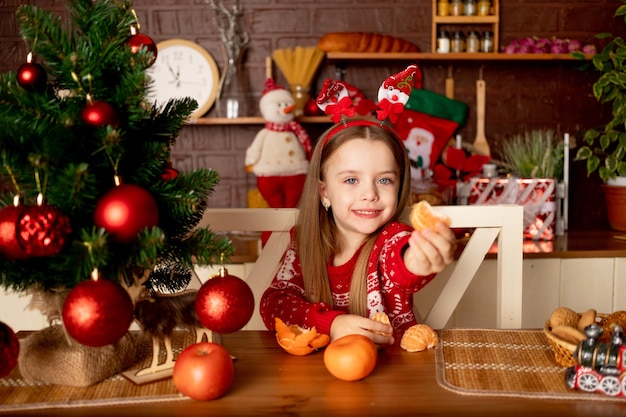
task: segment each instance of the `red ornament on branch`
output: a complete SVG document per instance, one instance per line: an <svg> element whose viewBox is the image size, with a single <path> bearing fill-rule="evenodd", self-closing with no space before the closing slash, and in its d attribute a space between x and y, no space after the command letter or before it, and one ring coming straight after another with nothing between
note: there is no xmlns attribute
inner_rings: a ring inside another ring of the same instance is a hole
<svg viewBox="0 0 626 417"><path fill-rule="evenodd" d="M71 228L69 218L57 208L43 203L43 199L40 193L38 200L38 205L25 208L18 222L16 232L18 241L28 255L35 256L52 256L58 254L62 249L65 243L67 237L71 232Z"/></svg>
<svg viewBox="0 0 626 417"><path fill-rule="evenodd" d="M18 203L19 199L16 199L13 205L5 207L0 210L0 254L10 260L23 260L29 258L29 254L25 250L18 240L17 235L17 229L18 223L25 209L25 207Z"/></svg>
<svg viewBox="0 0 626 417"><path fill-rule="evenodd" d="M159 216L157 204L151 194L144 189L136 185L130 184L120 184L109 191L97 202L94 214L94 222L96 226L102 227L118 241L122 243L132 243L136 238L138 232L147 227L153 227L158 225Z"/></svg>
<svg viewBox="0 0 626 417"><path fill-rule="evenodd" d="M86 346L99 347L117 342L128 330L134 318L134 310L132 301L128 293L119 283L98 277L98 272L94 271L91 279L81 282L70 291L64 302L62 313L63 322L68 334L76 341Z"/></svg>
<svg viewBox="0 0 626 417"><path fill-rule="evenodd" d="M169 162L164 170L161 175L161 177L165 182L169 181L178 177L179 173L179 171L174 168L173 167L171 162Z"/></svg>
<svg viewBox="0 0 626 417"><path fill-rule="evenodd" d="M145 47L148 52L152 53L152 57L148 63L148 66L151 66L156 60L158 53L157 46L155 42L149 37L140 33L136 33L136 29L133 25L131 28L131 36L127 39L127 43L130 47L132 53L134 54L138 52L141 48Z"/></svg>
<svg viewBox="0 0 626 417"><path fill-rule="evenodd" d="M97 101L91 100L89 96L87 104L80 114L81 119L87 124L94 127L110 126L114 128L118 128L120 123L118 114L112 105L104 101Z"/></svg>
<svg viewBox="0 0 626 417"><path fill-rule="evenodd" d="M16 78L19 85L24 89L28 91L39 92L43 91L45 89L47 82L47 74L44 68L39 64L32 62L32 53L29 53L27 57L27 62L20 65L17 71Z"/></svg>
<svg viewBox="0 0 626 417"><path fill-rule="evenodd" d="M254 295L247 283L240 278L230 274L222 267L219 275L211 278L203 284L196 295L195 308L200 323L208 329L217 333L231 333L239 330L246 325L252 316L254 309Z"/></svg>

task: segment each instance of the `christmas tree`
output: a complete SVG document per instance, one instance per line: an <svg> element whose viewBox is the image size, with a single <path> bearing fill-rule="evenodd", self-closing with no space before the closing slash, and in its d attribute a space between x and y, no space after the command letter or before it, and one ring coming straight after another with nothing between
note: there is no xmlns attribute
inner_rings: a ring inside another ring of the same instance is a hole
<svg viewBox="0 0 626 417"><path fill-rule="evenodd" d="M155 43L139 31L139 23L130 1L69 0L67 20L34 6L22 5L16 10L20 31L29 51L26 62L15 71L0 75L0 153L2 167L0 209L0 285L17 292L71 289L91 276L94 270L107 279L131 285L138 271L150 271L148 287L154 290L178 291L188 284L194 264L213 265L228 259L233 250L230 240L197 226L207 205L207 199L219 181L218 173L208 168L179 173L170 163L170 151L186 119L198 106L193 99L174 99L160 105L145 100L151 87L148 69L158 54ZM121 223L115 217L118 207L128 210Z"/></svg>

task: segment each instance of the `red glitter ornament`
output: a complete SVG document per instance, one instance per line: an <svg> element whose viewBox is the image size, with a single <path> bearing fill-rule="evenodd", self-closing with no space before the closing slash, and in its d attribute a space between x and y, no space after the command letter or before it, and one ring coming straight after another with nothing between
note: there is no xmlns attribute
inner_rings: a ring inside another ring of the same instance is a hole
<svg viewBox="0 0 626 417"><path fill-rule="evenodd" d="M208 329L217 333L231 333L239 330L246 325L252 316L254 309L254 295L247 283L240 278L233 275L229 275L225 268L221 268L220 275L211 278L203 284L196 295L195 308L200 323Z"/></svg>
<svg viewBox="0 0 626 417"><path fill-rule="evenodd" d="M133 54L137 53L142 47L146 47L147 51L152 53L152 58L148 61L148 66L151 66L156 60L158 53L157 46L155 42L149 37L140 33L134 33L126 40Z"/></svg>
<svg viewBox="0 0 626 417"><path fill-rule="evenodd" d="M7 324L0 322L0 379L7 375L17 366L20 347L18 338L14 332Z"/></svg>
<svg viewBox="0 0 626 417"><path fill-rule="evenodd" d="M76 341L86 346L99 347L117 342L128 330L134 318L134 312L132 300L124 288L119 283L106 279L94 278L77 284L68 294L64 302L62 313L63 322L68 334Z"/></svg>
<svg viewBox="0 0 626 417"><path fill-rule="evenodd" d="M120 123L118 114L111 104L104 101L91 101L89 99L87 104L80 114L81 119L87 124L96 127L107 126L109 125L114 128L118 128Z"/></svg>
<svg viewBox="0 0 626 417"><path fill-rule="evenodd" d="M34 206L26 207L18 222L16 231L17 239L20 244L28 255L35 256L52 256L58 254L64 246L67 237L71 232L71 228L69 218L56 207L44 204Z"/></svg>
<svg viewBox="0 0 626 417"><path fill-rule="evenodd" d="M109 191L97 202L94 214L94 222L96 226L102 227L118 241L122 243L132 243L136 238L138 232L147 227L153 227L158 225L159 214L157 205L154 199L150 193L144 189L136 185L130 184L120 184Z"/></svg>
<svg viewBox="0 0 626 417"><path fill-rule="evenodd" d="M25 250L18 240L17 235L17 226L20 218L24 211L25 207L21 205L11 205L0 210L0 254L10 260L21 260L26 259L30 256Z"/></svg>

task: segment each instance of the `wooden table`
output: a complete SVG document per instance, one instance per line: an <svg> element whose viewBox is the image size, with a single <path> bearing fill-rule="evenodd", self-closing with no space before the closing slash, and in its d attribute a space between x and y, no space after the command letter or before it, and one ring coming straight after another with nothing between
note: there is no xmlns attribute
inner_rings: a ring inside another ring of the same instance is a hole
<svg viewBox="0 0 626 417"><path fill-rule="evenodd" d="M417 353L408 353L395 346L379 351L379 361L373 373L363 381L345 382L332 377L324 367L322 351L306 357L291 356L278 347L272 332L243 331L223 337L223 345L237 358L235 380L229 392L220 399L208 402L181 400L132 405L54 409L16 413L10 415L78 416L231 416L314 416L318 417L341 416L407 416L411 415L480 416L551 416L626 416L626 403L591 401L568 401L486 396L469 396L456 394L441 387L436 381L435 349Z"/></svg>

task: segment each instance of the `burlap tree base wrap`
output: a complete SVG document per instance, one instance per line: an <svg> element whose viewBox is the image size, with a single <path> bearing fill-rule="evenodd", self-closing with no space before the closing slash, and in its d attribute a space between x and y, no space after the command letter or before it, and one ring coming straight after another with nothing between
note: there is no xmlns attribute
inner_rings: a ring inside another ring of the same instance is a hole
<svg viewBox="0 0 626 417"><path fill-rule="evenodd" d="M61 325L57 325L48 327L21 340L19 360L19 370L25 379L32 382L41 382L59 385L78 386L90 386L116 374L131 366L134 362L136 349L134 336L128 333L114 344L98 348L84 346L74 341L70 344Z"/></svg>

